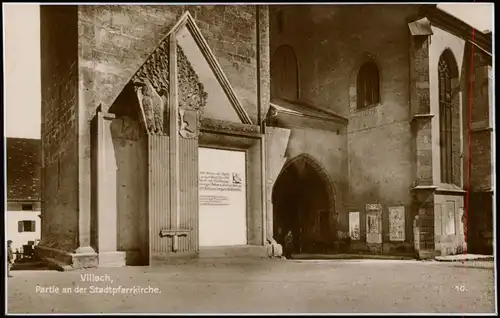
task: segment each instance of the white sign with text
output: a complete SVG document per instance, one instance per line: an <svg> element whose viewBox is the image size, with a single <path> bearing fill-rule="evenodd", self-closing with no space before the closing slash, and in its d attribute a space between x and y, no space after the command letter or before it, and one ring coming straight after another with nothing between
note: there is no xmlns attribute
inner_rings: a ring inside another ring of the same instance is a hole
<svg viewBox="0 0 500 318"><path fill-rule="evenodd" d="M246 152L204 148L199 148L199 241L200 247L214 246L247 245L246 198Z"/></svg>

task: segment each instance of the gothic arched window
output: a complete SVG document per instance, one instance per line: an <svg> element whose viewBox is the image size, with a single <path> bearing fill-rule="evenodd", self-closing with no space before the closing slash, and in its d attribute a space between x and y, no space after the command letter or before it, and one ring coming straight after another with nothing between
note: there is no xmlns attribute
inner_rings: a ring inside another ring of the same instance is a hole
<svg viewBox="0 0 500 318"><path fill-rule="evenodd" d="M276 98L293 101L298 99L298 94L299 90L298 85L298 70L297 59L294 50L289 45L283 45L276 50L271 61L271 97Z"/></svg>
<svg viewBox="0 0 500 318"><path fill-rule="evenodd" d="M440 152L441 182L446 183L453 184L456 178L454 173L457 157L453 154L460 149L453 149L458 145L454 140L454 129L457 124L455 116L456 110L453 108L456 103L454 99L454 89L453 85L456 84L456 78L458 77L456 64L452 53L447 50L440 57L438 66L439 86L439 112L440 144Z"/></svg>
<svg viewBox="0 0 500 318"><path fill-rule="evenodd" d="M278 10L277 13L277 20L278 34L282 34L284 32L285 26L285 18L283 10Z"/></svg>
<svg viewBox="0 0 500 318"><path fill-rule="evenodd" d="M374 62L368 62L363 64L358 73L357 80L357 108L360 109L376 104L380 102L380 96L379 73L378 68Z"/></svg>

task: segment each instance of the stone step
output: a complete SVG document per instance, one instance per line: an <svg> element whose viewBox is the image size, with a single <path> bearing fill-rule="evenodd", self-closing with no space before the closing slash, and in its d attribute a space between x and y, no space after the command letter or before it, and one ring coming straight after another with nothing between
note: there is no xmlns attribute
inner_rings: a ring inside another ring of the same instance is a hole
<svg viewBox="0 0 500 318"><path fill-rule="evenodd" d="M103 252L99 253L98 257L99 267L121 267L126 266L126 252L116 251L114 252Z"/></svg>
<svg viewBox="0 0 500 318"><path fill-rule="evenodd" d="M43 258L43 262L50 268L48 269L54 269L60 271L69 271L74 269L71 265L67 264L53 258L50 258L46 257L48 258Z"/></svg>
<svg viewBox="0 0 500 318"><path fill-rule="evenodd" d="M453 262L472 261L492 261L494 260L494 256L490 255L472 254L456 254L458 255L437 256L435 258L436 261L445 262Z"/></svg>
<svg viewBox="0 0 500 318"><path fill-rule="evenodd" d="M307 260L311 260L346 259L346 260L353 259L370 259L391 260L412 260L416 258L412 255L389 255L379 254L357 253L358 254L350 253L324 254L313 254L304 253L300 254L292 254L292 259L302 260L300 259Z"/></svg>
<svg viewBox="0 0 500 318"><path fill-rule="evenodd" d="M212 259L221 258L268 258L268 251L266 246L246 245L238 245L236 246L226 246L204 247L200 247L198 258L202 258Z"/></svg>
<svg viewBox="0 0 500 318"><path fill-rule="evenodd" d="M44 262L40 261L32 261L30 262L17 262L12 265L11 270L29 270L33 269L37 270L38 269L42 269L47 268L47 266Z"/></svg>

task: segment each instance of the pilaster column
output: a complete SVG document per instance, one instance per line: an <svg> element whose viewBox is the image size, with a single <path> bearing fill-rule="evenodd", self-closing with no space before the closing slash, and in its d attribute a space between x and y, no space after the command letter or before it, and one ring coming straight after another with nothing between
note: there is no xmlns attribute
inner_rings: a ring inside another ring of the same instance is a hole
<svg viewBox="0 0 500 318"><path fill-rule="evenodd" d="M411 119L413 138L414 160L414 175L413 200L414 221L413 223L415 252L419 258L434 257L434 192L433 179L432 154L433 156L431 121L434 115L431 113L430 104L429 75L429 49L431 30L429 21L424 18L409 24L411 34L410 43L410 73Z"/></svg>
<svg viewBox="0 0 500 318"><path fill-rule="evenodd" d="M432 138L431 121L434 116L431 112L430 107L429 76L429 40L428 36L412 36L410 43L410 85L411 107L411 115L415 156L415 186L429 186L433 184L432 169Z"/></svg>
<svg viewBox="0 0 500 318"><path fill-rule="evenodd" d="M78 172L78 247L75 251L76 254L82 254L90 256L97 254L91 246L91 162L91 134L90 129L91 125L89 121L88 104L84 97L84 94L79 94L78 109L78 139L78 165L76 168Z"/></svg>
<svg viewBox="0 0 500 318"><path fill-rule="evenodd" d="M99 257L99 266L103 267L120 266L125 266L125 252L117 252L118 242L117 184L117 169L110 126L115 116L112 114L104 112L99 109L96 115L97 123L97 172L96 174L97 180L96 184L97 188L97 229L98 235L97 242Z"/></svg>
<svg viewBox="0 0 500 318"><path fill-rule="evenodd" d="M256 5L257 54L258 105L258 119L261 130L262 136L260 140L261 162L261 175L262 183L261 187L262 231L262 241L264 245L267 244L267 240L273 238L272 213L268 213L267 200L268 187L267 178L267 163L266 146L267 142L266 138L264 117L268 110L270 99L270 77L269 28L269 7L266 5Z"/></svg>

